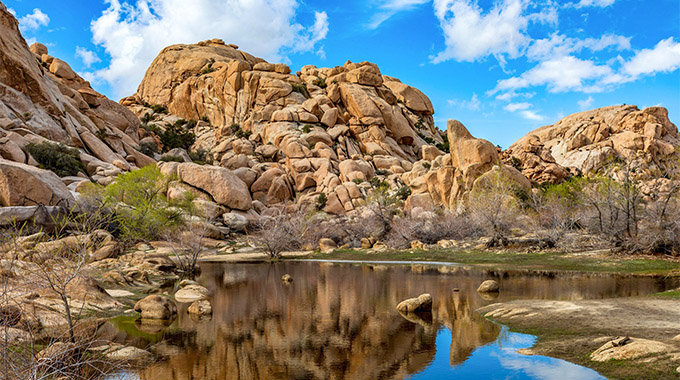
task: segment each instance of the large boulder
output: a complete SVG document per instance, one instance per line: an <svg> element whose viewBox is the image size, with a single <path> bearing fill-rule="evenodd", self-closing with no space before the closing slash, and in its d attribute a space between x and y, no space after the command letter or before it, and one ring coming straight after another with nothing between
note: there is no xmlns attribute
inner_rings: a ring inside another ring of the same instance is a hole
<svg viewBox="0 0 680 380"><path fill-rule="evenodd" d="M179 179L183 182L200 189L210 194L217 203L233 209L244 210L249 210L252 206L252 199L246 183L230 170L225 168L191 163L180 163L177 168Z"/></svg>
<svg viewBox="0 0 680 380"><path fill-rule="evenodd" d="M50 171L41 169L25 164L9 161L4 159L0 159L0 206L29 206L33 205L62 206L67 208L75 205L75 199L68 189L56 174Z"/></svg>

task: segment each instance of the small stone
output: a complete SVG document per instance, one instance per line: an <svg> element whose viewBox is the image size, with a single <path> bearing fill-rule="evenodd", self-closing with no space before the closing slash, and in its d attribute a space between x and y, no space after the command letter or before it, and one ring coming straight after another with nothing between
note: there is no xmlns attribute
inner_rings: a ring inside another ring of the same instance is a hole
<svg viewBox="0 0 680 380"><path fill-rule="evenodd" d="M478 287L477 291L481 293L492 293L499 292L500 288L499 284L494 280L486 280Z"/></svg>
<svg viewBox="0 0 680 380"><path fill-rule="evenodd" d="M203 316L212 315L212 308L211 303L207 300L199 300L191 304L187 310L189 314L192 314L198 316Z"/></svg>
<svg viewBox="0 0 680 380"><path fill-rule="evenodd" d="M282 281L288 283L292 282L293 280L292 276L288 274L284 274L282 277Z"/></svg>
<svg viewBox="0 0 680 380"><path fill-rule="evenodd" d="M331 252L337 248L337 244L332 239L326 238L321 238L319 242L319 248L321 252L326 253Z"/></svg>
<svg viewBox="0 0 680 380"><path fill-rule="evenodd" d="M422 312L431 311L432 307L432 298L430 294L422 294L416 298L408 299L403 301L396 306L398 311L407 313L410 312Z"/></svg>

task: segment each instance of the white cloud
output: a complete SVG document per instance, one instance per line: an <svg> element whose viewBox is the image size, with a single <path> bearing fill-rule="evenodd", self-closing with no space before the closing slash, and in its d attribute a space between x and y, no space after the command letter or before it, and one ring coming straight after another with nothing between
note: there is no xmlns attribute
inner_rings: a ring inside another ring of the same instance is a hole
<svg viewBox="0 0 680 380"><path fill-rule="evenodd" d="M577 102L581 110L589 109L593 104L594 102L594 98L591 96L590 96L586 99L584 99Z"/></svg>
<svg viewBox="0 0 680 380"><path fill-rule="evenodd" d="M471 100L462 100L454 99L447 102L449 106L456 107L463 109L467 109L473 111L479 111L481 107L481 102L478 97L476 93L473 93Z"/></svg>
<svg viewBox="0 0 680 380"><path fill-rule="evenodd" d="M100 17L92 21L91 28L95 44L102 46L111 57L109 66L97 72L98 76L110 83L117 97L133 93L151 62L165 46L180 43L195 43L202 40L220 38L229 43L235 43L243 50L271 61L285 60L287 54L314 51L317 43L323 40L328 32L328 18L326 12L316 12L312 27L304 27L295 21L298 0L234 0L217 2L212 0L194 0L189 7L185 0L139 0L134 5L118 0L108 0L109 6Z"/></svg>
<svg viewBox="0 0 680 380"><path fill-rule="evenodd" d="M532 105L530 103L524 102L520 102L522 103L509 103L508 105L504 106L504 109L508 111L513 112L520 110L525 110L530 109Z"/></svg>
<svg viewBox="0 0 680 380"><path fill-rule="evenodd" d="M537 121L541 121L545 119L545 117L539 114L534 111L528 110L522 110L524 111L520 111L520 115L524 118L530 120Z"/></svg>
<svg viewBox="0 0 680 380"><path fill-rule="evenodd" d="M506 91L537 86L547 86L550 92L561 92L572 91L595 92L603 90L595 80L604 78L612 74L612 69L607 66L598 65L591 61L587 60L582 60L572 56L565 56L541 62L541 63L519 76L499 81L495 89L490 92L490 95L500 91Z"/></svg>
<svg viewBox="0 0 680 380"><path fill-rule="evenodd" d="M89 68L93 64L101 61L101 59L93 52L83 47L77 46L75 56L81 59L85 66Z"/></svg>
<svg viewBox="0 0 680 380"><path fill-rule="evenodd" d="M44 13L39 9L35 8L32 13L19 18L19 27L22 32L39 29L42 26L48 26L50 19L48 15ZM16 16L16 12L12 14Z"/></svg>
<svg viewBox="0 0 680 380"><path fill-rule="evenodd" d="M381 0L377 6L378 12L374 14L367 26L370 29L376 29L384 22L399 12L407 11L411 10L420 5L430 2L430 0Z"/></svg>
<svg viewBox="0 0 680 380"><path fill-rule="evenodd" d="M591 7L600 7L604 8L605 7L611 6L617 0L580 0L580 2L575 4L571 3L567 4L576 8Z"/></svg>
<svg viewBox="0 0 680 380"><path fill-rule="evenodd" d="M527 2L522 0L504 0L495 4L486 15L474 0L434 0L435 14L444 33L446 49L430 59L436 64L451 59L462 61L472 61L493 55L503 64L506 55L511 58L517 58L530 41L529 36L525 33L529 23L528 17L523 15Z"/></svg>
<svg viewBox="0 0 680 380"><path fill-rule="evenodd" d="M591 38L581 39L571 38L558 33L553 33L549 38L533 40L527 51L527 58L538 61L560 56L566 56L587 49L593 52L598 52L610 48L612 48L617 51L631 50L630 37L628 37L612 34L606 34L598 38Z"/></svg>
<svg viewBox="0 0 680 380"><path fill-rule="evenodd" d="M649 75L658 72L669 72L680 68L680 43L674 41L673 37L661 41L652 49L644 49L640 51L633 57L623 65L623 73L635 78L644 75Z"/></svg>

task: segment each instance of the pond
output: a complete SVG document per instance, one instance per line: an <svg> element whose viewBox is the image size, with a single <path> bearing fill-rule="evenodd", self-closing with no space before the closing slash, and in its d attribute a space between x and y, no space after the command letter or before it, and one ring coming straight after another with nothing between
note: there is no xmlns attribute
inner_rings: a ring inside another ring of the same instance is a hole
<svg viewBox="0 0 680 380"><path fill-rule="evenodd" d="M212 319L197 320L186 313L186 305L180 305L177 319L169 326L137 322L132 318L117 318L110 327L121 342L149 349L160 358L154 365L127 373L125 378L150 380L217 379L569 379L604 379L594 371L557 359L517 354L517 349L531 347L536 337L511 332L505 327L487 320L474 310L489 304L516 299L580 300L652 294L677 286L677 281L657 278L559 272L499 271L445 264L368 263L287 261L276 263L204 263L197 281L210 290L213 313ZM429 292L433 298L432 314L403 316L394 308L401 300ZM496 279L502 288L499 296L481 295L475 289L486 279ZM280 280L284 274L290 274L294 281L286 284Z"/></svg>

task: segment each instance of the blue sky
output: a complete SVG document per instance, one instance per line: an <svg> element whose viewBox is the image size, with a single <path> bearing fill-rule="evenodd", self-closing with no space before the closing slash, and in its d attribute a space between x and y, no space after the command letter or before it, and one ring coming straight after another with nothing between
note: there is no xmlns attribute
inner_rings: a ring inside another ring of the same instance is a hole
<svg viewBox="0 0 680 380"><path fill-rule="evenodd" d="M99 91L116 100L133 93L150 62L165 45L217 38L240 45L241 49L270 60L287 62L294 71L306 64L328 67L344 64L345 60L377 62L383 74L396 77L426 93L435 105L435 122L444 129L448 118L459 119L476 135L506 147L531 130L581 110L616 104L635 104L641 107L660 105L668 108L672 122L680 122L680 0L571 0L567 1L487 0L350 0L339 2L316 0L61 0L3 0L18 16L26 40L45 43L53 56L66 60Z"/></svg>

